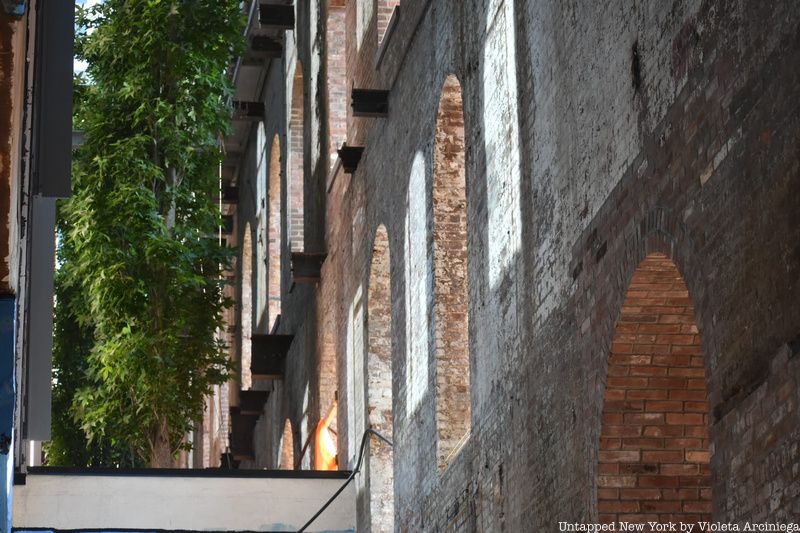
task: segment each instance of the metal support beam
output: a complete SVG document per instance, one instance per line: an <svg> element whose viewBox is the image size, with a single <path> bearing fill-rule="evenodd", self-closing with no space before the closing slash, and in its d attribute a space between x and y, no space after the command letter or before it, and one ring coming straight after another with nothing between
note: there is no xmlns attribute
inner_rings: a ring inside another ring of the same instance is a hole
<svg viewBox="0 0 800 533"><path fill-rule="evenodd" d="M268 36L262 35L255 35L250 38L248 54L253 57L266 58L279 58L282 56L283 46L281 42Z"/></svg>
<svg viewBox="0 0 800 533"><path fill-rule="evenodd" d="M385 117L388 115L389 107L388 103L389 91L385 90L369 89L359 89L353 88L351 91L351 104L353 111L353 115L359 117Z"/></svg>
<svg viewBox="0 0 800 533"><path fill-rule="evenodd" d="M263 102L239 101L233 101L233 120L257 122L262 121L265 115L265 107Z"/></svg>
<svg viewBox="0 0 800 533"><path fill-rule="evenodd" d="M259 20L262 26L268 26L286 30L290 30L294 29L295 21L294 5L260 3L259 8Z"/></svg>
<svg viewBox="0 0 800 533"><path fill-rule="evenodd" d="M251 338L252 355L251 366L251 372L253 379L283 379L285 368L285 360L293 340L293 335L263 334L254 334Z"/></svg>
<svg viewBox="0 0 800 533"><path fill-rule="evenodd" d="M345 142L337 152L340 160L342 164L342 168L345 173L353 174L356 170L362 156L364 150L364 146L347 146Z"/></svg>

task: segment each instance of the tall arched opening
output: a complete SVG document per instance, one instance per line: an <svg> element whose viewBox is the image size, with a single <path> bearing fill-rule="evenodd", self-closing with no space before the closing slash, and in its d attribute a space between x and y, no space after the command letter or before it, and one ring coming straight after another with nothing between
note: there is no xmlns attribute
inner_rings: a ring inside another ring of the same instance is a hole
<svg viewBox="0 0 800 533"><path fill-rule="evenodd" d="M291 95L291 107L289 125L289 146L290 158L288 187L289 185L289 243L292 251L303 251L304 247L304 83L302 63L296 60Z"/></svg>
<svg viewBox="0 0 800 533"><path fill-rule="evenodd" d="M240 370L240 390L249 390L252 384L250 367L252 356L251 338L253 330L253 249L251 228L248 222L244 228L241 262L241 316L240 321L241 343Z"/></svg>
<svg viewBox="0 0 800 533"><path fill-rule="evenodd" d="M394 425L392 381L392 318L389 241L385 227L379 226L375 238L372 257L368 290L367 312L368 346L368 386L368 426L392 441ZM367 466L369 482L371 531L394 531L393 455L391 446L371 436Z"/></svg>
<svg viewBox="0 0 800 533"><path fill-rule="evenodd" d="M709 520L711 512L711 489L709 459L709 412L703 356L692 303L683 279L675 264L663 254L653 252L637 267L625 297L610 352L600 440L597 490L599 519L604 522L625 521L643 523L648 521L689 523Z"/></svg>
<svg viewBox="0 0 800 533"><path fill-rule="evenodd" d="M282 470L294 470L295 468L293 431L291 421L288 418L285 420L283 433L281 439L281 443L279 457L279 464L278 468Z"/></svg>
<svg viewBox="0 0 800 533"><path fill-rule="evenodd" d="M268 301L269 315L268 319L269 331L274 325L277 317L281 311L281 177L280 146L279 137L275 135L270 152L268 196Z"/></svg>
<svg viewBox="0 0 800 533"><path fill-rule="evenodd" d="M467 264L467 213L464 120L461 86L456 77L451 74L444 82L438 111L435 138L433 190L434 294L436 377L436 407L438 442L437 457L439 468L444 468L469 436L471 424L470 387L468 269Z"/></svg>
<svg viewBox="0 0 800 533"><path fill-rule="evenodd" d="M347 133L347 95L346 72L346 47L345 0L328 0L327 6L326 37L325 45L327 49L325 56L327 71L327 110L330 166L332 167L337 157L337 149L345 142Z"/></svg>

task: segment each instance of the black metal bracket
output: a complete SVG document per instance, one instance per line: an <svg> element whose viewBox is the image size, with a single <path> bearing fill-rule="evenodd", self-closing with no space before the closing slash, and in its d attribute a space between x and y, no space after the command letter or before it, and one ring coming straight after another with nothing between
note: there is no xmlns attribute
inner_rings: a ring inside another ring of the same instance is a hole
<svg viewBox="0 0 800 533"><path fill-rule="evenodd" d="M267 26L274 27L286 30L294 29L295 21L294 5L263 3L259 3L259 21L262 26Z"/></svg>
<svg viewBox="0 0 800 533"><path fill-rule="evenodd" d="M280 58L283 51L283 44L279 41L268 36L262 35L255 35L250 38L249 55L253 57L270 58Z"/></svg>
<svg viewBox="0 0 800 533"><path fill-rule="evenodd" d="M251 415L260 416L267 401L269 396L269 391L253 390L240 390L239 395L239 407L241 415Z"/></svg>
<svg viewBox="0 0 800 533"><path fill-rule="evenodd" d="M241 101L233 101L233 120L258 122L263 120L265 113L265 107L263 102Z"/></svg>
<svg viewBox="0 0 800 533"><path fill-rule="evenodd" d="M285 361L293 340L293 335L266 334L255 334L251 336L251 349L252 353L251 368L251 374L253 379L282 379L285 371Z"/></svg>
<svg viewBox="0 0 800 533"><path fill-rule="evenodd" d="M364 150L364 146L347 146L345 142L337 152L342 165L342 168L345 173L353 174L356 170L362 156Z"/></svg>
<svg viewBox="0 0 800 533"><path fill-rule="evenodd" d="M326 253L291 252L293 282L300 284L306 283L311 284L318 282L321 278L321 267L327 257Z"/></svg>
<svg viewBox="0 0 800 533"><path fill-rule="evenodd" d="M351 105L353 112L353 116L360 117L387 117L389 109L388 100L389 94L389 90L365 89L361 89L351 88Z"/></svg>

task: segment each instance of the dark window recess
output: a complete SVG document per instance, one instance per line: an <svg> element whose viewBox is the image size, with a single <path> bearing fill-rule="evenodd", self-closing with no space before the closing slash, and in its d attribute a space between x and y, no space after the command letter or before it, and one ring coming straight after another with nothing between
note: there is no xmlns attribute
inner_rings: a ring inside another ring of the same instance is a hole
<svg viewBox="0 0 800 533"><path fill-rule="evenodd" d="M295 20L294 5L287 5L264 3L260 3L259 8L259 20L262 26L268 26L286 30L290 30L294 28Z"/></svg>
<svg viewBox="0 0 800 533"><path fill-rule="evenodd" d="M282 56L283 46L281 42L268 36L260 35L254 35L250 40L249 55L253 57L268 58L279 58Z"/></svg>
<svg viewBox="0 0 800 533"><path fill-rule="evenodd" d="M50 198L65 198L71 195L72 122L74 20L74 3L66 1L39 2L37 38L37 58L34 82L34 131L33 184L35 192Z"/></svg>
<svg viewBox="0 0 800 533"><path fill-rule="evenodd" d="M261 379L265 380L276 379L282 379L284 374L285 364L286 357L293 340L293 335L263 334L254 334L251 338L252 353L251 368L251 372L253 379Z"/></svg>
<svg viewBox="0 0 800 533"><path fill-rule="evenodd" d="M291 256L293 281L300 284L307 283L315 283L319 281L321 276L321 268L327 256L327 253L318 253L292 252Z"/></svg>
<svg viewBox="0 0 800 533"><path fill-rule="evenodd" d="M387 117L389 108L388 102L389 91L385 90L367 89L359 89L353 88L351 91L351 104L354 116L361 117Z"/></svg>
<svg viewBox="0 0 800 533"><path fill-rule="evenodd" d="M243 101L233 101L233 119L241 121L255 121L255 122L263 120L265 113L265 107L263 102Z"/></svg>
<svg viewBox="0 0 800 533"><path fill-rule="evenodd" d="M342 164L343 171L352 175L355 172L362 156L364 150L364 146L347 146L345 142L337 152Z"/></svg>

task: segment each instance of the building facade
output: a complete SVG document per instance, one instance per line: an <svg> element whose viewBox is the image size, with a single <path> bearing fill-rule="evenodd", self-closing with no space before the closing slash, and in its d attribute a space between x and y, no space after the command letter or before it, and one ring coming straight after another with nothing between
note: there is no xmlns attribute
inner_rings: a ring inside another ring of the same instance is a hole
<svg viewBox="0 0 800 533"><path fill-rule="evenodd" d="M356 477L359 531L556 531L559 522L634 521L790 521L800 513L800 157L800 12L792 2L676 0L672 2L533 2L505 0L324 0L284 4L250 3L249 47L235 65L237 116L221 173L230 223L224 237L239 250L230 294L236 301L225 336L241 366L240 379L217 391L196 439L195 466L219 466L221 459L240 468L323 468L314 457L334 445L337 469L355 469L367 428L386 436L392 446L369 434L362 470Z"/></svg>
<svg viewBox="0 0 800 533"><path fill-rule="evenodd" d="M0 215L0 247L3 259L0 263L0 415L0 473L3 489L0 493L0 531L10 530L13 474L41 461L41 442L50 439L50 405L53 302L53 273L55 265L55 199L69 196L72 141L72 60L74 7L71 2L3 0L0 10Z"/></svg>

